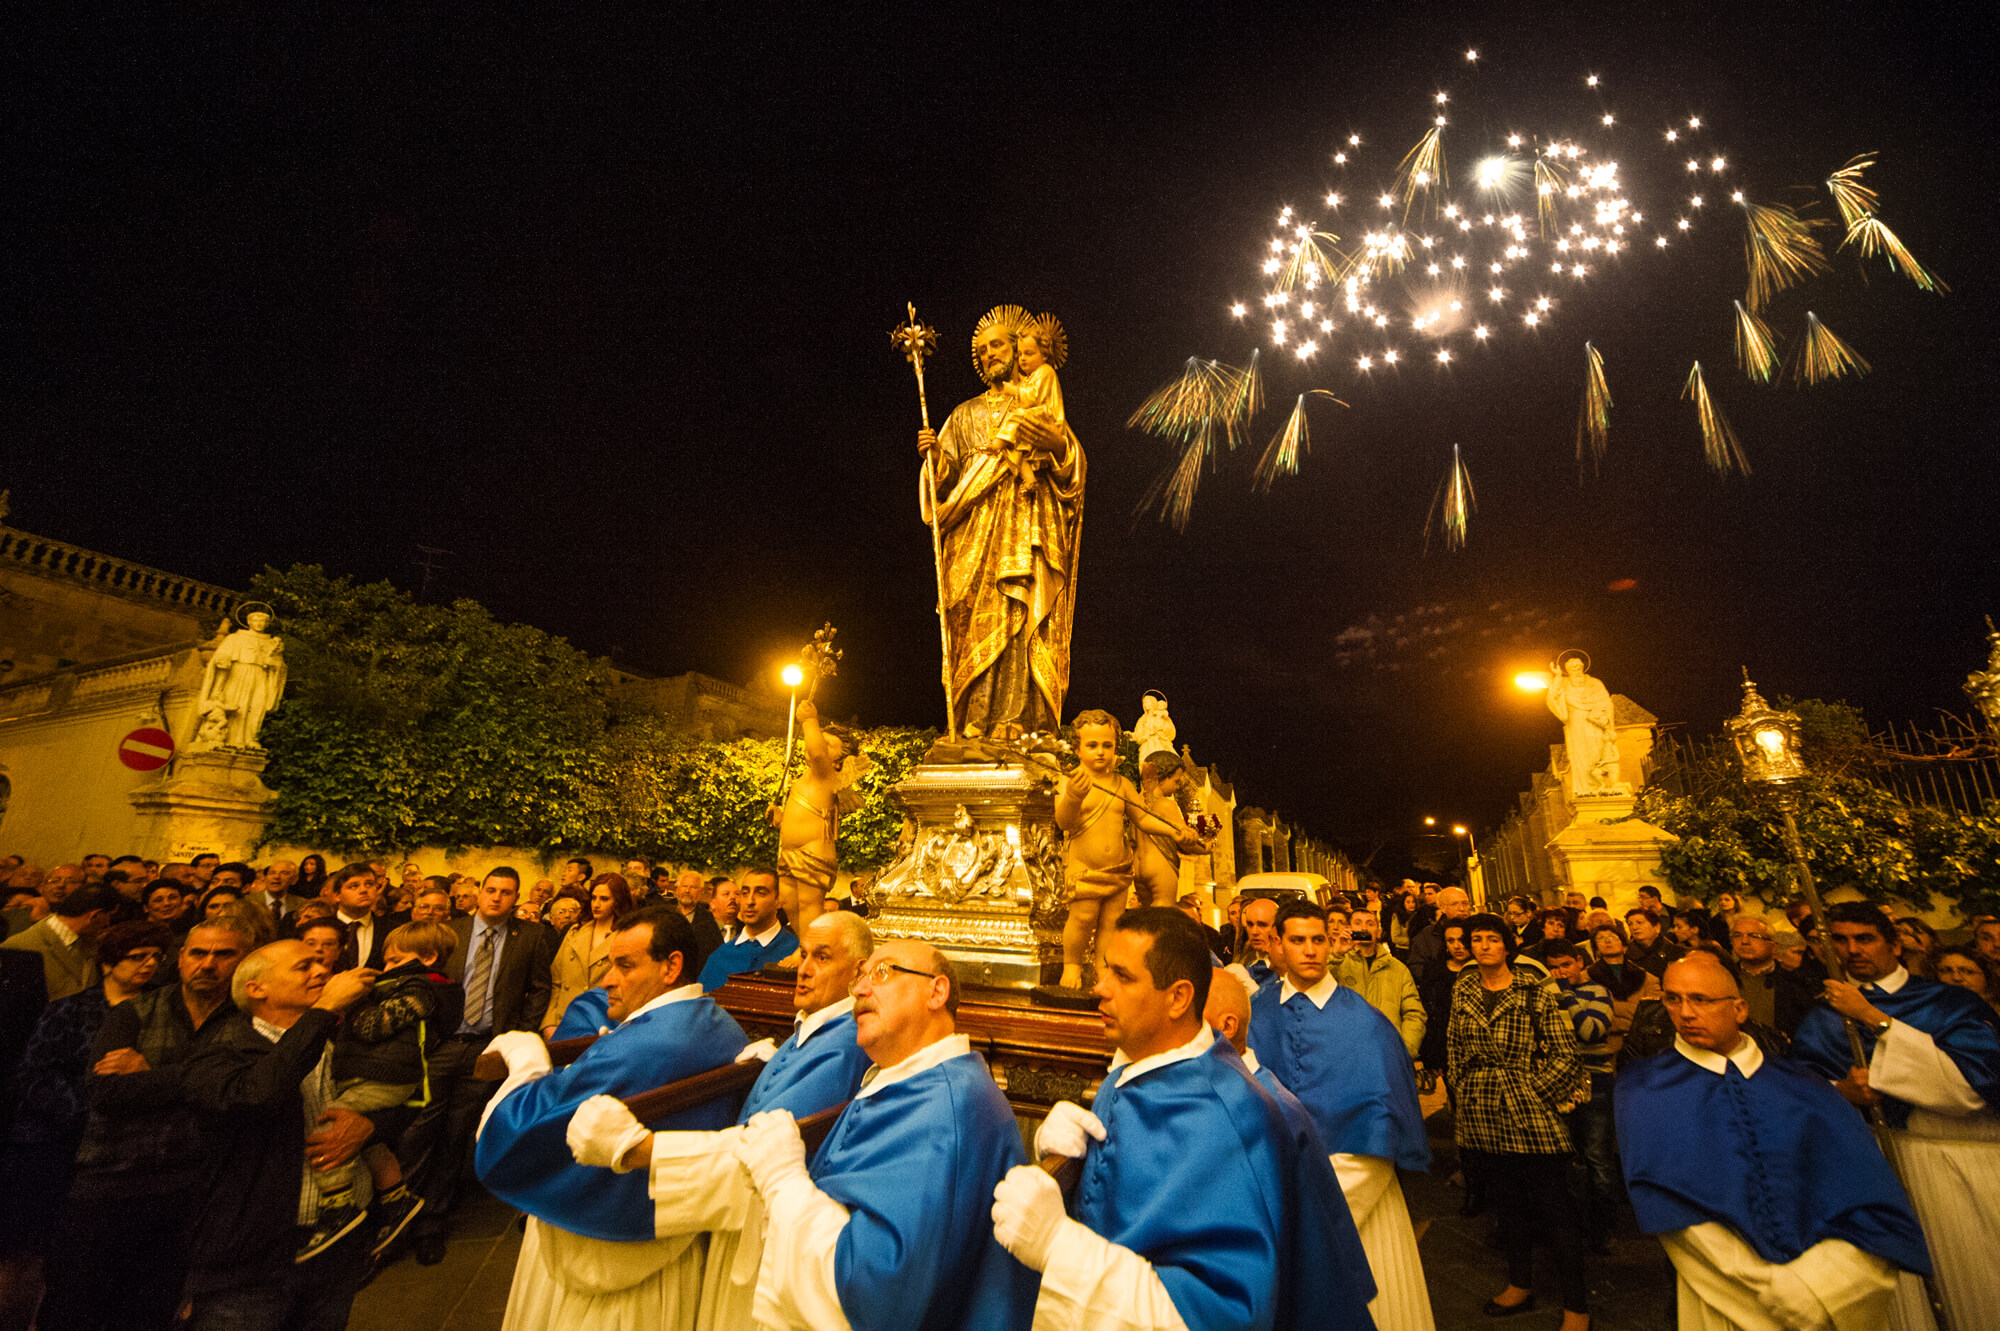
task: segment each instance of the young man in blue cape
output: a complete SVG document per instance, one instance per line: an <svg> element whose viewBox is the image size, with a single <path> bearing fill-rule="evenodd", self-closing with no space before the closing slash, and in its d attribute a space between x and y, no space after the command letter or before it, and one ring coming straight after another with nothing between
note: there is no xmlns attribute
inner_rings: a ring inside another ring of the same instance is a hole
<svg viewBox="0 0 2000 1331"><path fill-rule="evenodd" d="M1035 1166L1013 1169L993 1192L994 1232L1012 1254L1043 1277L1033 1319L1037 1331L1093 1331L1107 1327L1169 1331L1266 1331L1277 1323L1287 1217L1286 1130L1281 1116L1235 1060L1210 1056L1218 1041L1201 1019L1211 971L1205 943L1189 919L1169 907L1126 910L1103 939L1096 996L1116 1054L1089 1113L1068 1102L1056 1107L1037 1136L1037 1152L1083 1157L1071 1215L1054 1178Z"/></svg>
<svg viewBox="0 0 2000 1331"><path fill-rule="evenodd" d="M1885 912L1865 902L1842 902L1828 908L1827 933L1849 980L1824 981L1825 1004L1809 1010L1795 1036L1791 1055L1833 1082L1835 1089L1858 1108L1878 1104L1889 1127L1884 1139L1925 1234L1935 1273L1935 1286L1954 1329L1993 1325L2000 1302L2000 1167L2000 1021L1988 1004L1970 991L1913 976L1900 963L1898 934ZM1922 1326L1924 1297L1913 1278L1902 1279L1897 1301L1905 1324ZM1860 1025L1866 1067L1855 1068L1843 1017Z"/></svg>
<svg viewBox="0 0 2000 1331"><path fill-rule="evenodd" d="M1665 969L1665 1003L1676 1032L1673 1049L1629 1066L1619 1077L1615 1108L1627 1188L1641 1230L1658 1236L1678 1272L1679 1325L1683 1331L1728 1327L1767 1331L1798 1327L1877 1328L1887 1325L1901 1269L1921 1273L1930 1269L1923 1236L1902 1189L1862 1120L1813 1070L1785 1059L1767 1059L1740 1027L1750 1015L1734 976L1715 956L1696 951Z"/></svg>
<svg viewBox="0 0 2000 1331"><path fill-rule="evenodd" d="M1292 1185L1284 1236L1277 1328L1310 1327L1317 1331L1375 1331L1368 1307L1377 1293L1366 1255L1327 1151L1309 1112L1259 1061L1247 1042L1252 1007L1249 994L1232 971L1215 970L1204 1010L1203 1021L1220 1037L1211 1054L1226 1059L1232 1051L1245 1070L1276 1105L1289 1132L1291 1150L1286 1154L1285 1175Z"/></svg>
<svg viewBox="0 0 2000 1331"><path fill-rule="evenodd" d="M874 1065L810 1163L791 1112L779 1107L752 1115L734 1149L766 1207L766 1234L755 1300L755 1324L820 1331L996 1331L1027 1326L1032 1316L1035 1278L996 1243L988 1211L995 1182L1026 1157L1012 1110L967 1038L955 1032L958 982L948 959L925 942L899 940L876 947L853 987L857 1039Z"/></svg>
<svg viewBox="0 0 2000 1331"><path fill-rule="evenodd" d="M594 1096L628 1097L729 1063L747 1043L741 1028L694 984L683 983L683 962L696 946L690 924L672 907L652 904L620 918L610 943L609 1016L619 1023L565 1070L551 1070L547 1048L535 1032L509 1032L489 1046L506 1059L509 1075L489 1104L476 1140L475 1165L480 1179L495 1195L530 1214L509 1298L505 1327L592 1331L640 1322L670 1327L691 1325L701 1294L705 1247L695 1236L655 1237L654 1208L643 1174L614 1177L576 1167L565 1137L576 1109ZM725 1100L694 1107L656 1123L663 1130L696 1130L726 1126L734 1107Z"/></svg>
<svg viewBox="0 0 2000 1331"><path fill-rule="evenodd" d="M780 922L778 912L779 892L776 872L767 868L745 870L739 880L739 928L708 957L699 974L703 990L710 993L722 986L732 974L757 971L792 957L799 950L798 938Z"/></svg>
<svg viewBox="0 0 2000 1331"><path fill-rule="evenodd" d="M1273 936L1283 976L1254 995L1249 1042L1261 1061L1312 1115L1339 1178L1379 1290L1370 1311L1382 1331L1430 1331L1434 1324L1414 1232L1395 1169L1428 1170L1430 1155L1410 1059L1397 1028L1354 990L1338 983L1329 967L1331 942L1323 909L1301 898L1279 908Z"/></svg>
<svg viewBox="0 0 2000 1331"><path fill-rule="evenodd" d="M696 1327L725 1329L750 1326L764 1231L763 1212L750 1179L735 1156L734 1143L744 1132L740 1126L714 1131L650 1132L619 1099L598 1095L577 1108L566 1135L579 1165L609 1168L616 1173L647 1169L656 1237L708 1234L708 1252ZM850 988L874 946L865 920L846 911L819 914L803 935L804 955L795 986L796 1031L780 1045L764 1039L746 1047L735 1060L765 1059L765 1066L739 1113L738 1125L763 1110L781 1108L801 1119L844 1104L853 1096L871 1062L858 1044Z"/></svg>

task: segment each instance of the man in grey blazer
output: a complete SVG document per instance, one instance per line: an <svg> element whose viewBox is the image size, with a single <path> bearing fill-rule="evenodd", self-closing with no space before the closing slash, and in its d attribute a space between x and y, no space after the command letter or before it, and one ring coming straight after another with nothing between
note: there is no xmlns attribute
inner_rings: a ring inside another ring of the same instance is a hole
<svg viewBox="0 0 2000 1331"><path fill-rule="evenodd" d="M98 982L100 974L95 955L94 939L108 924L116 903L112 890L92 883L69 891L52 905L50 915L0 943L6 949L38 953L42 960L49 1002L76 994Z"/></svg>
<svg viewBox="0 0 2000 1331"><path fill-rule="evenodd" d="M555 941L553 931L515 916L521 887L517 870L502 865L490 871L481 884L473 914L450 922L458 943L443 970L465 988L464 1019L429 1062L432 1100L405 1134L398 1152L426 1203L413 1226L413 1245L418 1262L432 1265L444 1256L448 1213L462 1177L469 1169L473 1140L482 1111L498 1084L473 1077L474 1062L495 1035L509 1031L538 1031L549 1002Z"/></svg>

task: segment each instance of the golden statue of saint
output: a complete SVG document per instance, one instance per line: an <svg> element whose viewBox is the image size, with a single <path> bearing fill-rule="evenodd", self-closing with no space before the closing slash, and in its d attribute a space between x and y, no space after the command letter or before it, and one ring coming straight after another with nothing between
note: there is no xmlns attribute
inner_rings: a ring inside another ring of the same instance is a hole
<svg viewBox="0 0 2000 1331"><path fill-rule="evenodd" d="M1037 350L1060 342L1060 327L1051 316L1030 316L1017 306L1002 305L984 315L973 334L973 360L988 390L954 409L940 432L920 431L919 444L936 495L935 514L926 506L923 517L936 522L942 547L941 596L948 635L949 692L955 729L963 736L1008 741L1057 728L1068 683L1077 558L1085 480L1085 455L1061 412L1059 392L1045 368L1029 403L1021 398L1020 343L1025 335Z"/></svg>

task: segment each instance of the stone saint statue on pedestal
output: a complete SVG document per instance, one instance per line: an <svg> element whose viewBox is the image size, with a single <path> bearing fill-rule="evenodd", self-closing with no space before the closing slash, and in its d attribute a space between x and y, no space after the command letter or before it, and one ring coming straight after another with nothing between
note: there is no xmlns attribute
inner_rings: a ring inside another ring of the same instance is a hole
<svg viewBox="0 0 2000 1331"><path fill-rule="evenodd" d="M1574 796L1591 796L1624 793L1629 789L1620 779L1619 756L1611 696L1602 682L1587 673L1590 662L1585 654L1573 651L1564 653L1552 664L1552 680L1547 693L1547 706L1563 724L1570 776L1570 793Z"/></svg>
<svg viewBox="0 0 2000 1331"><path fill-rule="evenodd" d="M1173 754L1177 730L1169 714L1167 698L1156 691L1150 691L1142 698L1142 716L1129 733L1138 748L1141 763L1155 753Z"/></svg>
<svg viewBox="0 0 2000 1331"><path fill-rule="evenodd" d="M225 747L257 748L257 737L266 714L278 707L287 678L282 639L267 631L272 617L267 611L253 610L244 615L243 627L223 636L207 666L195 710L204 719L191 750Z"/></svg>
<svg viewBox="0 0 2000 1331"><path fill-rule="evenodd" d="M1029 411L1016 413L1019 342L1054 321L1005 304L985 314L973 334L974 361L988 391L956 407L939 432L921 431L918 443L937 495L934 514L942 549L939 589L948 632L948 687L954 728L962 737L1007 742L1057 729L1068 682L1077 557L1085 479L1085 457L1073 430L1058 416ZM1033 458L1034 485L1022 485L1020 466L1009 465L1010 450ZM999 437L1003 424L1012 431L1011 446Z"/></svg>

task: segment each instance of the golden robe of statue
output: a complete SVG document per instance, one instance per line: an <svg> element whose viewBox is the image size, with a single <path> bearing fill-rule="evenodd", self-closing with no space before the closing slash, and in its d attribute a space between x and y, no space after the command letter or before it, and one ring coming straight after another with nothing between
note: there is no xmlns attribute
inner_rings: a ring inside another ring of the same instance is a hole
<svg viewBox="0 0 2000 1331"><path fill-rule="evenodd" d="M975 337L975 360L990 385L986 393L958 405L944 424L930 457L943 557L941 593L949 635L948 677L953 716L960 734L1007 739L1024 732L1053 732L1060 718L1069 677L1075 582L1085 479L1085 455L1072 430L1062 424L1053 450L1042 452L1037 485L1025 491L996 434L1015 404L1013 330L990 314Z"/></svg>

